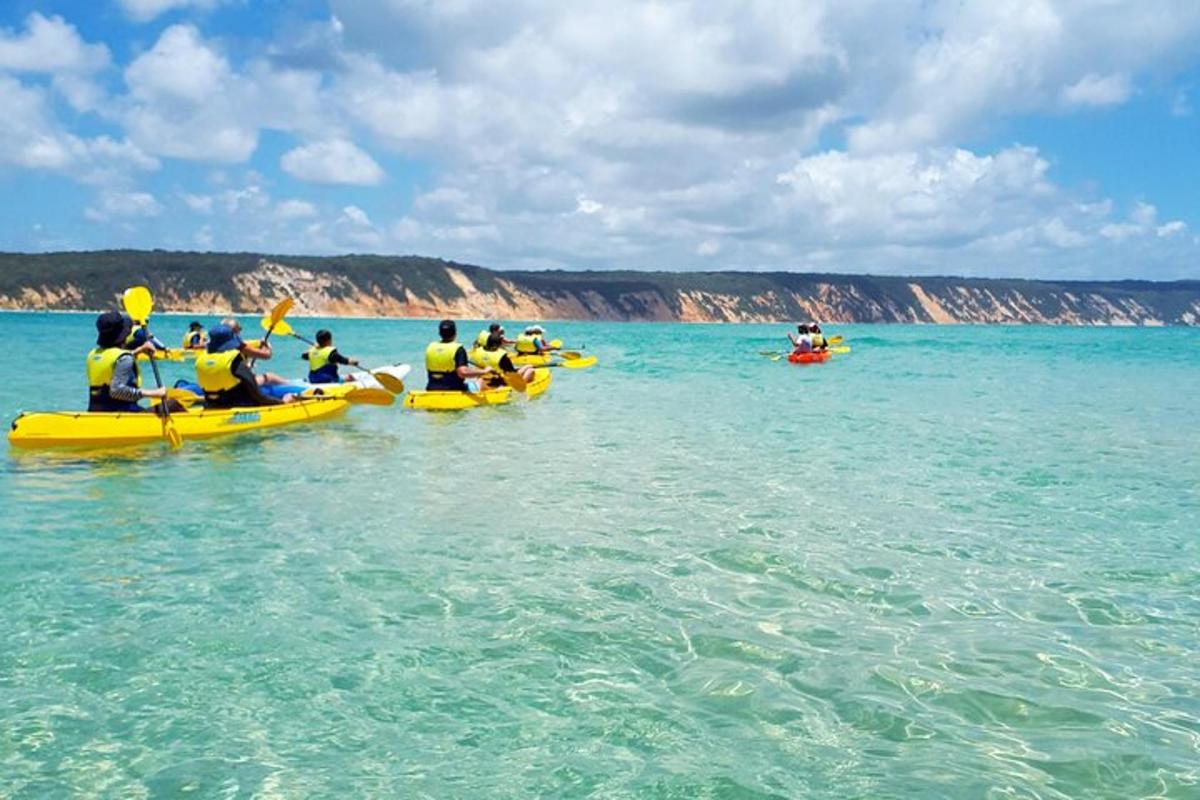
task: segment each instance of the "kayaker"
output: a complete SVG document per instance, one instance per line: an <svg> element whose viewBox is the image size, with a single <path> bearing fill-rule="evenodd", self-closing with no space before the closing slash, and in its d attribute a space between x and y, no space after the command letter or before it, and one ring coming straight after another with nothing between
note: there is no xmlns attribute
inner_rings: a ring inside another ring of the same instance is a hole
<svg viewBox="0 0 1200 800"><path fill-rule="evenodd" d="M815 322L811 322L808 327L812 343L812 349L816 351L828 349L828 343L821 331L819 324Z"/></svg>
<svg viewBox="0 0 1200 800"><path fill-rule="evenodd" d="M426 389L430 391L471 391L465 380L471 378L477 378L489 374L492 370L485 368L477 368L470 365L466 349L456 339L457 333L456 322L447 319L440 322L438 330L440 341L433 342L426 348L425 361L428 377Z"/></svg>
<svg viewBox="0 0 1200 800"><path fill-rule="evenodd" d="M527 327L521 335L515 340L515 347L518 354L523 355L538 355L547 353L558 348L550 346L546 341L544 328L538 324Z"/></svg>
<svg viewBox="0 0 1200 800"><path fill-rule="evenodd" d="M489 337L484 347L474 349L471 354L471 362L481 368L489 368L497 373L484 380L490 385L506 385L499 373L517 373L526 383L534 378L534 367L526 365L519 367L513 364L510 356L503 348L503 335L499 332L492 332Z"/></svg>
<svg viewBox="0 0 1200 800"><path fill-rule="evenodd" d="M136 357L143 353L152 354L156 348L148 339L144 329L139 326L136 332L130 316L116 311L99 314L95 324L98 332L96 346L87 355L87 371L89 387L88 411L115 412L140 412L148 410L137 404L141 398L161 398L166 396L166 388L143 389ZM184 410L176 403L169 401L168 409L173 412Z"/></svg>
<svg viewBox="0 0 1200 800"><path fill-rule="evenodd" d="M308 382L313 384L332 383L340 383L341 379L338 372L338 365L360 366L360 362L356 359L349 358L340 354L334 346L331 331L324 329L316 331L315 338L316 344L300 356L303 360L307 360L309 364Z"/></svg>
<svg viewBox="0 0 1200 800"><path fill-rule="evenodd" d="M487 330L480 331L475 340L475 346L479 348L486 348L487 342L491 334L497 333L501 334L502 346L510 346L515 344L515 340L508 339L504 335L505 331L502 325L498 323L491 323Z"/></svg>
<svg viewBox="0 0 1200 800"><path fill-rule="evenodd" d="M207 336L202 325L199 321L192 321L189 325L188 331L183 335L182 346L184 350L204 350L207 344Z"/></svg>
<svg viewBox="0 0 1200 800"><path fill-rule="evenodd" d="M206 408L224 408L275 405L295 400L295 394L285 394L281 400L262 392L261 386L269 384L284 385L288 382L271 372L256 376L248 362L249 358L268 360L272 354L269 344L250 345L242 340L240 323L233 319L225 319L209 331L205 355L198 356L196 360L197 381L204 392Z"/></svg>
<svg viewBox="0 0 1200 800"><path fill-rule="evenodd" d="M813 351L813 343L808 324L802 323L797 325L798 335L788 334L788 337L792 344L794 353L808 353Z"/></svg>

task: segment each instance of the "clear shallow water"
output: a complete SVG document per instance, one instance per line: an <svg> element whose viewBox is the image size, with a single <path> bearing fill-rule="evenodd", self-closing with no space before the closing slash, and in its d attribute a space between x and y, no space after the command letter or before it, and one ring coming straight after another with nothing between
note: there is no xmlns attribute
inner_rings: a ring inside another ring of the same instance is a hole
<svg viewBox="0 0 1200 800"><path fill-rule="evenodd" d="M534 402L446 417L361 407L341 421L264 436L91 458L8 452L0 461L0 797L787 797L1198 798L1200 785L1200 333L1192 331L843 326L855 352L824 366L796 367L756 357L785 327L579 324L555 324L552 333L601 356L590 372L558 371L549 394ZM0 418L23 408L78 407L92 320L85 316L0 315L3 338L66 355L30 363L1 351ZM418 360L432 323L340 320L332 326L344 351L377 361ZM290 341L270 367L285 372L302 348ZM156 328L176 339L187 319L164 317Z"/></svg>

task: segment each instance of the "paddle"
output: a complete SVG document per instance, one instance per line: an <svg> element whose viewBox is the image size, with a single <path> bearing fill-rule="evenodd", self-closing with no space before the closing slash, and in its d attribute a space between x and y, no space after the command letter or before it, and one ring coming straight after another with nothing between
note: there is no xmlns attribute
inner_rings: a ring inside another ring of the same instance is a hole
<svg viewBox="0 0 1200 800"><path fill-rule="evenodd" d="M527 383L518 372L512 372L498 371L499 375L509 387L521 393L527 392Z"/></svg>
<svg viewBox="0 0 1200 800"><path fill-rule="evenodd" d="M401 394L405 391L405 387L401 379L385 371L358 366L352 368L369 374L385 388L394 394ZM273 329L281 335L291 336L312 346L316 346L315 342L295 332L286 320L281 319L274 322ZM261 321L262 328L269 329L273 326L270 316L264 316Z"/></svg>
<svg viewBox="0 0 1200 800"><path fill-rule="evenodd" d="M147 287L137 286L126 290L123 295L123 305L131 318L142 325L146 333L147 339L151 338L148 321L153 308L153 299ZM163 422L163 435L172 449L182 448L183 440L170 417L169 403L161 403L160 408L160 415ZM157 388L164 388L156 358L150 360Z"/></svg>
<svg viewBox="0 0 1200 800"><path fill-rule="evenodd" d="M326 395L311 395L303 394L297 396L297 402L340 400L345 400L353 404L363 404L381 406L391 406L395 401L395 395L388 390L366 387L361 387L340 394Z"/></svg>
<svg viewBox="0 0 1200 800"><path fill-rule="evenodd" d="M265 326L266 334L261 341L261 346L266 346L273 331L277 327L294 305L294 300L289 297L279 302L272 310L266 319L269 324ZM250 359L250 367L254 365L256 359Z"/></svg>

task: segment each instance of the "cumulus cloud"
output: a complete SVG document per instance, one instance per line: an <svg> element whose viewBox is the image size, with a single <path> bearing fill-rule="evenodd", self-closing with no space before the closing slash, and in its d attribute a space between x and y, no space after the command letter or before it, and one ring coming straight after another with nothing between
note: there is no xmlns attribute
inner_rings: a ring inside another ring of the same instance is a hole
<svg viewBox="0 0 1200 800"><path fill-rule="evenodd" d="M166 29L151 49L134 60L124 71L130 97L123 119L132 139L145 149L159 155L216 162L239 163L248 159L257 146L258 130L239 111L238 102L242 89L224 57L204 40L193 26L177 25Z"/></svg>
<svg viewBox="0 0 1200 800"><path fill-rule="evenodd" d="M147 22L168 11L179 9L194 8L200 10L209 10L221 4L222 0L119 0L120 5L128 16L132 19L139 22Z"/></svg>
<svg viewBox="0 0 1200 800"><path fill-rule="evenodd" d="M101 193L97 204L85 209L85 217L91 221L104 222L114 219L127 219L158 216L163 209L153 195L145 192L122 192L106 191Z"/></svg>
<svg viewBox="0 0 1200 800"><path fill-rule="evenodd" d="M1088 74L1070 86L1064 88L1062 95L1064 101L1067 105L1100 107L1120 104L1129 98L1132 90L1128 75L1116 74L1102 77L1094 74Z"/></svg>
<svg viewBox="0 0 1200 800"><path fill-rule="evenodd" d="M124 90L109 98L89 79L109 59L60 19L32 15L21 32L0 32L0 71L23 69L50 87L0 83L14 121L0 135L0 160L30 168L70 170L109 149L104 158L131 173L163 158L255 166L267 173L205 189L170 189L180 208L205 217L216 240L233 247L285 241L313 251L376 247L428 253L501 266L716 266L964 272L962 261L1010 273L1105 262L1121 270L1119 248L1158 248L1164 253L1195 245L1183 220L1160 221L1143 209L1117 214L1097 183L1057 186L1054 165L1034 146L984 145L1008 118L1118 107L1147 86L1168 87L1200 54L1200 5L1159 0L1140 5L1039 0L990 3L786 0L581 4L332 0L330 18L291 24L257 51L195 24L168 24L123 68ZM313 204L307 186L280 203L269 196L274 168L257 149L264 130L282 132L281 171L302 181L362 188L335 203ZM385 152L421 175L410 205L397 217L379 197ZM115 126L106 142L71 138L53 118L58 98ZM218 0L121 0L132 19L151 20L172 9L204 10ZM1177 90L1174 110L1190 114L1184 89ZM49 41L61 42L57 63L44 54Z"/></svg>
<svg viewBox="0 0 1200 800"><path fill-rule="evenodd" d="M333 140L301 146L285 153L281 159L281 165L285 172L300 179L319 183L361 185L375 185L381 182L384 176L382 168L365 152L348 140Z"/></svg>
<svg viewBox="0 0 1200 800"><path fill-rule="evenodd" d="M295 199L289 199L278 204L275 213L277 218L281 220L291 220L311 218L317 216L317 209L313 204L306 201Z"/></svg>
<svg viewBox="0 0 1200 800"><path fill-rule="evenodd" d="M55 120L45 91L37 87L26 86L13 78L0 74L0 108L4 109L5 123L0 129L0 162L30 169L57 171L70 175L84 182L96 183L121 180L129 171L145 171L157 169L159 162L128 141L113 139L107 136L83 138L64 130Z"/></svg>
<svg viewBox="0 0 1200 800"><path fill-rule="evenodd" d="M6 70L41 73L85 73L104 68L109 62L109 51L103 44L86 44L74 27L58 16L47 17L34 11L26 18L26 29L23 34L0 28L0 70Z"/></svg>

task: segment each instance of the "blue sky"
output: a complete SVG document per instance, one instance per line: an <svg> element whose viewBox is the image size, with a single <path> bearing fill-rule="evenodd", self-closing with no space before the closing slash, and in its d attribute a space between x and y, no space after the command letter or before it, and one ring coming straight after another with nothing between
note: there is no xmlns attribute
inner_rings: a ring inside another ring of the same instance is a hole
<svg viewBox="0 0 1200 800"><path fill-rule="evenodd" d="M38 251L124 247L299 253L417 253L502 268L742 269L1081 278L1200 278L1200 124L1200 4L1193 2L1096 3L1043 0L900 3L883 0L808 2L485 2L481 0L104 0L65 2L10 1L0 8L0 101L7 117L0 131L0 250Z"/></svg>

